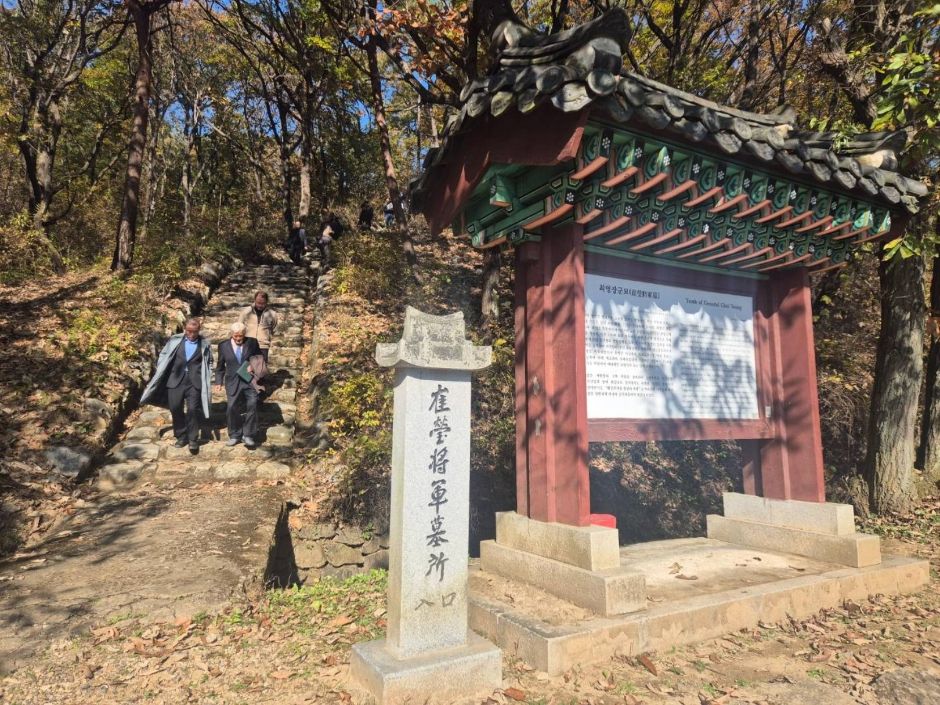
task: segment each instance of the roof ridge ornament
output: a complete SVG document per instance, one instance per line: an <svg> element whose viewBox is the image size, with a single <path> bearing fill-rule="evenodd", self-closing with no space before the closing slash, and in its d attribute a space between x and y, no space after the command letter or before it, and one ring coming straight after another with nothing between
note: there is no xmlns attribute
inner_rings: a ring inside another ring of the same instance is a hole
<svg viewBox="0 0 940 705"><path fill-rule="evenodd" d="M546 34L535 31L522 22L513 10L508 0L474 0L474 12L480 29L491 38L490 53L493 59L491 72L496 73L505 68L546 64L571 63L565 60L576 54L610 54L616 60L604 62L612 73L619 73L622 63L622 55L632 35L628 14L621 8L613 8L591 21L554 34Z"/></svg>
<svg viewBox="0 0 940 705"><path fill-rule="evenodd" d="M534 41L537 34L521 21L511 6L509 0L474 0L472 6L472 16L481 32L490 38L490 54L495 57L507 47L518 46Z"/></svg>

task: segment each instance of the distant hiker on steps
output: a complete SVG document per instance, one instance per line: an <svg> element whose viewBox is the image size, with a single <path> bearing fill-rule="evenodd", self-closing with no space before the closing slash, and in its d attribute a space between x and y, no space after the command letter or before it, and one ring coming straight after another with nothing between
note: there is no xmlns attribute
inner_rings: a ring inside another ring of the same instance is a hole
<svg viewBox="0 0 940 705"><path fill-rule="evenodd" d="M231 336L229 340L218 345L218 366L216 372L216 390L221 391L224 383L227 401L228 446L236 445L242 440L247 448L255 447L258 428L257 410L258 402L258 392L252 384L253 372L249 361L252 356L260 355L260 350L256 339L245 335L246 326L238 321L231 326ZM244 420L242 421L242 406L244 406Z"/></svg>
<svg viewBox="0 0 940 705"><path fill-rule="evenodd" d="M301 265L308 245L306 232L300 220L296 220L289 232L287 243L287 249L290 258L295 265Z"/></svg>
<svg viewBox="0 0 940 705"><path fill-rule="evenodd" d="M271 342L279 321L276 312L269 307L269 296L267 292L260 290L254 294L253 305L247 307L240 311L239 320L245 327L245 336L256 339L262 355L267 363Z"/></svg>
<svg viewBox="0 0 940 705"><path fill-rule="evenodd" d="M211 394L210 388L213 362L211 344L200 335L201 324L198 319L192 318L186 321L183 334L174 335L167 341L158 358L156 372L141 397L141 404L149 403L169 407L172 415L173 429L176 440L176 446L181 448L188 445L191 452L198 453L199 421L199 408L201 403L204 418L208 418Z"/></svg>
<svg viewBox="0 0 940 705"><path fill-rule="evenodd" d="M361 205L358 220L358 228L366 230L371 230L374 218L374 209L367 201L363 201Z"/></svg>

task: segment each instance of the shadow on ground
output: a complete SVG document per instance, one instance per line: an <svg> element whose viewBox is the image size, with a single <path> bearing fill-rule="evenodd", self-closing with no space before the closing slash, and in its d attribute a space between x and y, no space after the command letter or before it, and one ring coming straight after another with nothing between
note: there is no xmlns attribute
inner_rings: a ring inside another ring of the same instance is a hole
<svg viewBox="0 0 940 705"><path fill-rule="evenodd" d="M221 606L247 577L263 572L282 500L276 487L236 487L211 485L196 489L144 490L146 494L106 496L85 504L59 526L50 537L30 550L0 563L0 672L16 668L34 651L53 639L71 636L98 624L144 613L158 619L211 610Z"/></svg>

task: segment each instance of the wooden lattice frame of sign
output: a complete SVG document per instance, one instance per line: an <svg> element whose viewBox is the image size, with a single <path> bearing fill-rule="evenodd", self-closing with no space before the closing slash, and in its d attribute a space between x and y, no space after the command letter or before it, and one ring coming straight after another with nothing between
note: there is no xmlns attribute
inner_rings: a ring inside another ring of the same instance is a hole
<svg viewBox="0 0 940 705"><path fill-rule="evenodd" d="M743 473L745 491L769 497L825 501L808 275L845 265L865 243L900 234L927 187L895 172L904 135L877 133L850 137L798 130L792 109L759 115L720 105L624 71L621 58L630 34L627 14L616 9L590 23L556 35L541 36L509 17L492 28L494 58L492 73L465 86L460 111L448 124L443 145L429 153L422 176L412 185L413 205L425 213L434 232L450 223L477 247L515 250L517 510L531 518L580 525L592 523L587 445L593 440L733 438L740 441L748 458ZM708 292L738 292L753 301L757 409L749 418L588 418L585 340L585 272L666 287L680 285Z"/></svg>

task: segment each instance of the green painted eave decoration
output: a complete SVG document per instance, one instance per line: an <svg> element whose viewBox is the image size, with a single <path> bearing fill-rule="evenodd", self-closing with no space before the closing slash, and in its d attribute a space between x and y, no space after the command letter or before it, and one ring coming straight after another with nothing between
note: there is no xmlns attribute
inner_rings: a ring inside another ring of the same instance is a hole
<svg viewBox="0 0 940 705"><path fill-rule="evenodd" d="M821 270L847 261L861 244L886 234L892 224L888 210L824 188L725 159L716 154L702 153L647 136L590 123L585 130L577 158L553 167L527 167L523 165L496 165L490 168L455 223L455 230L466 232L476 248L515 246L536 239L551 227L574 220L585 227L585 238L595 250L615 250L718 267L760 272L798 264Z"/></svg>

